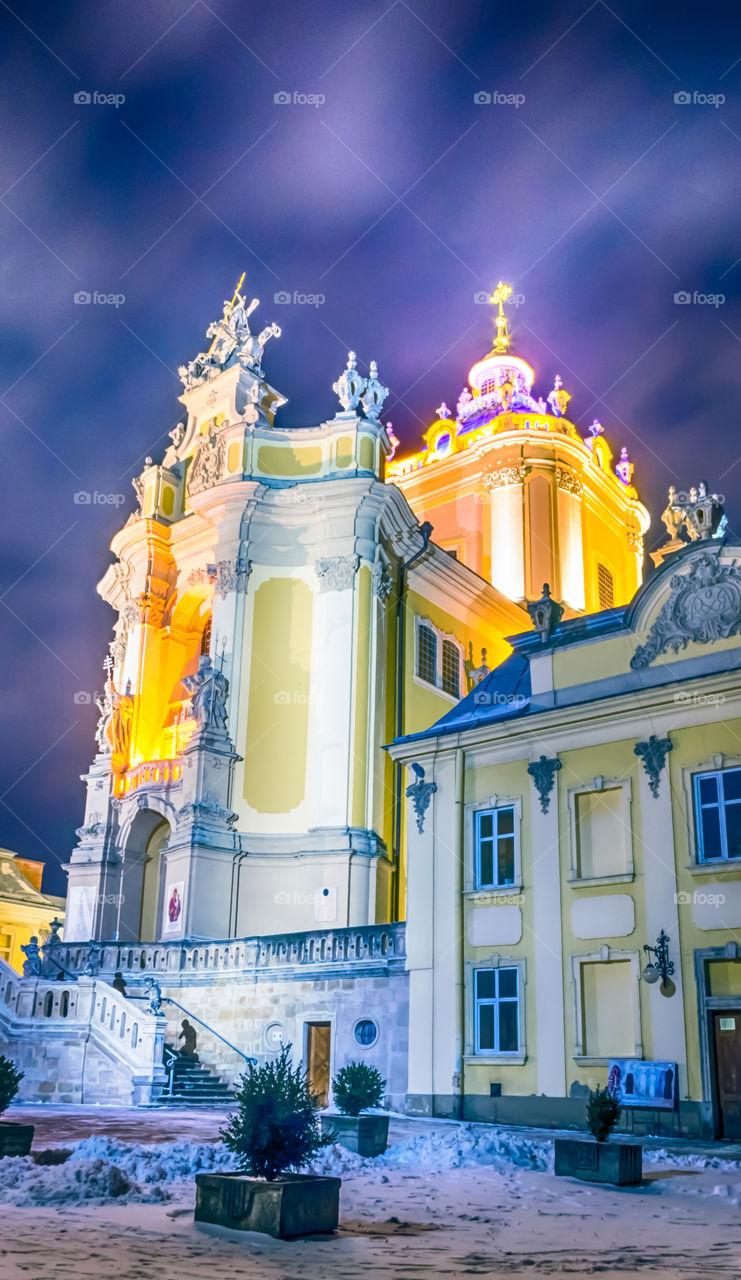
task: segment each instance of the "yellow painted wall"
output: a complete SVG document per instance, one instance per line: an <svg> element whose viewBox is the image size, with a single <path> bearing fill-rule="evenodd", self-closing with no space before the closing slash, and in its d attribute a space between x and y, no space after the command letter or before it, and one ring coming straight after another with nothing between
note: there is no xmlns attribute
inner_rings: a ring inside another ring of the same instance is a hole
<svg viewBox="0 0 741 1280"><path fill-rule="evenodd" d="M246 742L240 745L244 758L244 797L254 809L263 813L288 813L304 800L306 782L313 606L313 595L309 586L300 579L273 577L262 583L255 591Z"/></svg>

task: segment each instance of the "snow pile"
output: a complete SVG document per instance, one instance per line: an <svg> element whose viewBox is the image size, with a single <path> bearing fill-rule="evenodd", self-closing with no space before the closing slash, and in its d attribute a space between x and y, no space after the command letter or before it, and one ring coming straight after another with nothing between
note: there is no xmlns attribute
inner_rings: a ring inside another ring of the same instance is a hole
<svg viewBox="0 0 741 1280"><path fill-rule="evenodd" d="M192 1143L172 1143L143 1146L118 1142L102 1136L93 1136L75 1145L68 1160L58 1165L36 1165L30 1156L3 1159L0 1186L0 1202L20 1206L52 1205L88 1203L143 1203L162 1202L171 1198L170 1184L191 1180L198 1171L233 1167L233 1160L222 1144Z"/></svg>
<svg viewBox="0 0 741 1280"><path fill-rule="evenodd" d="M674 1150L670 1151L665 1148L643 1148L643 1164L659 1164L674 1169L685 1169L689 1171L700 1171L711 1169L723 1172L738 1172L741 1167L741 1161L737 1160L724 1159L720 1156L710 1155Z"/></svg>
<svg viewBox="0 0 741 1280"><path fill-rule="evenodd" d="M395 1167L414 1165L432 1169L448 1169L481 1165L501 1171L514 1167L542 1171L551 1170L553 1161L553 1145L550 1140L530 1137L511 1131L503 1131L483 1126L466 1124L444 1133L423 1134L390 1147L385 1155L370 1163Z"/></svg>

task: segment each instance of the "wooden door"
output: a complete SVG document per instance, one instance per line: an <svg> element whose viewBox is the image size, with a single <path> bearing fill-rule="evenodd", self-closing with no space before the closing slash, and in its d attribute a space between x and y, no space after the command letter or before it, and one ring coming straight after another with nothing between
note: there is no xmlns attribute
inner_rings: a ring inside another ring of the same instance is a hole
<svg viewBox="0 0 741 1280"><path fill-rule="evenodd" d="M326 1107L328 1103L330 1080L331 1042L331 1024L326 1021L306 1024L306 1069L312 1089L319 1099L321 1107Z"/></svg>
<svg viewBox="0 0 741 1280"><path fill-rule="evenodd" d="M713 1014L717 1088L720 1128L719 1136L728 1139L741 1139L741 1011L728 1012L717 1012Z"/></svg>

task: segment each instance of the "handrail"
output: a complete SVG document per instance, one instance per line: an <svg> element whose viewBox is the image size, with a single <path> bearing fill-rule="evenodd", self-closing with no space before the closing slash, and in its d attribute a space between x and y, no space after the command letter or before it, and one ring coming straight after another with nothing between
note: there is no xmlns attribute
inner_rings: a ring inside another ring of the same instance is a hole
<svg viewBox="0 0 741 1280"><path fill-rule="evenodd" d="M192 1012L170 997L161 995L160 999L162 1003L170 1003L185 1013L189 1018L193 1018L197 1023L239 1055L246 1063L257 1064L257 1058L246 1054L234 1045L212 1027ZM126 998L142 1000L149 999L149 996L129 994Z"/></svg>

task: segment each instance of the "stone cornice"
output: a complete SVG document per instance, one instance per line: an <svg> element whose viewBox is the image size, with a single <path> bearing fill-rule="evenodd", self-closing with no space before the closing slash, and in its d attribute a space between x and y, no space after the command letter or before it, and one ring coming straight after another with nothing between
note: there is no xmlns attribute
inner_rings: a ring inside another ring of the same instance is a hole
<svg viewBox="0 0 741 1280"><path fill-rule="evenodd" d="M637 703L635 690L616 696L538 710L497 723L470 727L453 733L443 733L387 747L391 758L404 762L429 759L461 749L473 756L487 755L487 763L530 760L529 751L560 753L575 747L626 740L632 743L635 738L645 735L647 723L653 732L664 735L668 732L741 717L741 674L740 670L724 671L712 676L701 674L694 681L682 680L640 690L641 702ZM698 703L691 698L695 689L702 698L721 692L725 700L716 704L706 701L701 704L702 715L698 718ZM677 702L675 695L678 690L687 695L685 700Z"/></svg>

